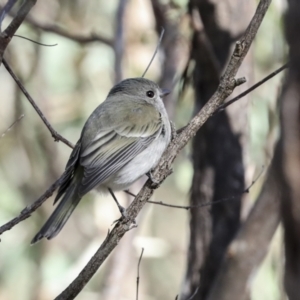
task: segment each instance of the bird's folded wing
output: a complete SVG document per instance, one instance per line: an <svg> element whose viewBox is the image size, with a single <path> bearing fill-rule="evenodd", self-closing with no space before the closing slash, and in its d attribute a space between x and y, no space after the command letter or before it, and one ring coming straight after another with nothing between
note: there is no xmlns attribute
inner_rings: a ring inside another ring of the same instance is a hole
<svg viewBox="0 0 300 300"><path fill-rule="evenodd" d="M83 195L103 182L118 171L135 157L149 146L158 136L161 133L162 127L161 119L159 113L158 113L155 119L144 118L144 120L139 119L139 122L122 122L122 126L115 122L118 125L112 128L107 128L100 130L90 143L82 149L80 156L80 165L84 167L84 173L79 192L82 196Z"/></svg>
<svg viewBox="0 0 300 300"><path fill-rule="evenodd" d="M79 158L81 145L79 140L75 146L71 154L67 164L65 170L64 174L62 175L61 182L59 189L54 201L54 204L58 201L65 192L72 180L74 174L75 168Z"/></svg>

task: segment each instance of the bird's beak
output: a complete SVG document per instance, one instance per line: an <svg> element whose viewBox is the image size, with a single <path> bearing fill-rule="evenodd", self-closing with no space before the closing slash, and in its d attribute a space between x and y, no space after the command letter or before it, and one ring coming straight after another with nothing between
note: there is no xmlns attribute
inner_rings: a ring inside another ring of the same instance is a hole
<svg viewBox="0 0 300 300"><path fill-rule="evenodd" d="M160 96L163 98L164 97L171 93L171 91L167 89L162 89L161 92Z"/></svg>

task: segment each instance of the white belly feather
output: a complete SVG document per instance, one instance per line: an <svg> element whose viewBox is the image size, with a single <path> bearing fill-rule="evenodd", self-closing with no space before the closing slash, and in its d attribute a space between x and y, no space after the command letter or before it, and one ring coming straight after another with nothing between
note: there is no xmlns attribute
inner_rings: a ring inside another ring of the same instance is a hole
<svg viewBox="0 0 300 300"><path fill-rule="evenodd" d="M128 188L137 180L148 172L157 165L159 160L166 148L170 140L170 132L170 128L166 128L166 137L160 136L151 143L150 146L138 155L130 162L115 174L106 181L106 183L101 185L101 190L104 186L110 188L113 190L123 190ZM167 135L169 138L166 138Z"/></svg>

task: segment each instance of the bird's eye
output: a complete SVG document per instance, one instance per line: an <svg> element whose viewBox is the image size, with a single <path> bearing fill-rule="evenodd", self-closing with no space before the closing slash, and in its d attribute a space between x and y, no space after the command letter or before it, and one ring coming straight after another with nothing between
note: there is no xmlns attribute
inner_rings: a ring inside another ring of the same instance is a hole
<svg viewBox="0 0 300 300"><path fill-rule="evenodd" d="M150 90L151 91L147 91L146 95L148 96L146 97L153 98L154 96L154 92Z"/></svg>

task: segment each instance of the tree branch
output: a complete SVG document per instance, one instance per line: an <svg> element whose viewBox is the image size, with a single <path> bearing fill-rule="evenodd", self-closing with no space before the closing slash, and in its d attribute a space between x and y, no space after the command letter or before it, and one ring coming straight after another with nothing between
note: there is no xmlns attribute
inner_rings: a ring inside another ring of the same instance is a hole
<svg viewBox="0 0 300 300"><path fill-rule="evenodd" d="M22 221L26 219L31 216L32 212L33 212L45 202L48 198L52 196L53 192L58 188L61 183L62 176L50 186L48 190L33 203L24 208L17 217L14 218L10 221L0 227L0 235L6 231L10 230L13 227Z"/></svg>
<svg viewBox="0 0 300 300"><path fill-rule="evenodd" d="M9 25L4 31L0 33L0 65L5 51L5 50L17 30L24 20L27 15L31 9L36 3L37 0L26 0L28 1L24 1L17 13L15 17L14 17ZM5 11L5 6L2 11L1 19L3 19L6 12Z"/></svg>
<svg viewBox="0 0 300 300"><path fill-rule="evenodd" d="M248 89L241 93L240 94L229 101L221 105L220 106L216 111L214 114L219 112L223 110L235 102L239 100L257 88L267 81L269 80L281 72L289 67L289 64L287 63L276 70L270 74L266 76L266 77L259 81Z"/></svg>
<svg viewBox="0 0 300 300"><path fill-rule="evenodd" d="M211 201L199 204L200 205L192 205L186 206L174 205L162 202L163 201L155 201L147 200L147 203L159 205L174 208L183 209L187 210L197 208L214 205L220 203L227 201L238 200L240 200L241 195L242 195L249 192L252 187L257 181L259 179L263 172L263 169L262 172L258 175L256 179L252 181L252 183L243 191L239 194L231 196L226 198L213 201ZM125 192L129 194L135 196L127 190Z"/></svg>
<svg viewBox="0 0 300 300"><path fill-rule="evenodd" d="M71 148L75 148L73 144L58 133L57 133L48 121L33 99L27 91L23 85L14 73L4 58L3 59L3 64L7 70L13 78L25 96L36 111L50 132L55 141L60 141L62 142Z"/></svg>
<svg viewBox="0 0 300 300"><path fill-rule="evenodd" d="M33 17L29 16L23 21L26 23L46 32L50 32L66 38L71 40L80 44L86 44L96 42L100 42L107 45L108 46L113 47L114 41L111 39L100 35L95 33L91 33L89 36L72 33L71 33L64 29L54 24L44 24L40 23L32 18Z"/></svg>
<svg viewBox="0 0 300 300"><path fill-rule="evenodd" d="M225 72L221 79L220 84L217 90L211 98L198 114L194 117L183 131L172 140L157 166L152 174L155 182L162 183L167 176L171 173L171 166L174 160L180 151L196 133L199 129L233 91L236 86L244 82L244 80L236 80L234 78L243 60L246 55L255 36L267 10L272 0L261 0L258 5L256 12L245 33L237 43ZM119 221L107 236L98 250L77 277L61 294L56 297L56 300L74 299L85 286L115 247L117 246L120 240L130 228L138 214L143 207L152 195L158 184L154 184L149 179L127 210L128 217Z"/></svg>

